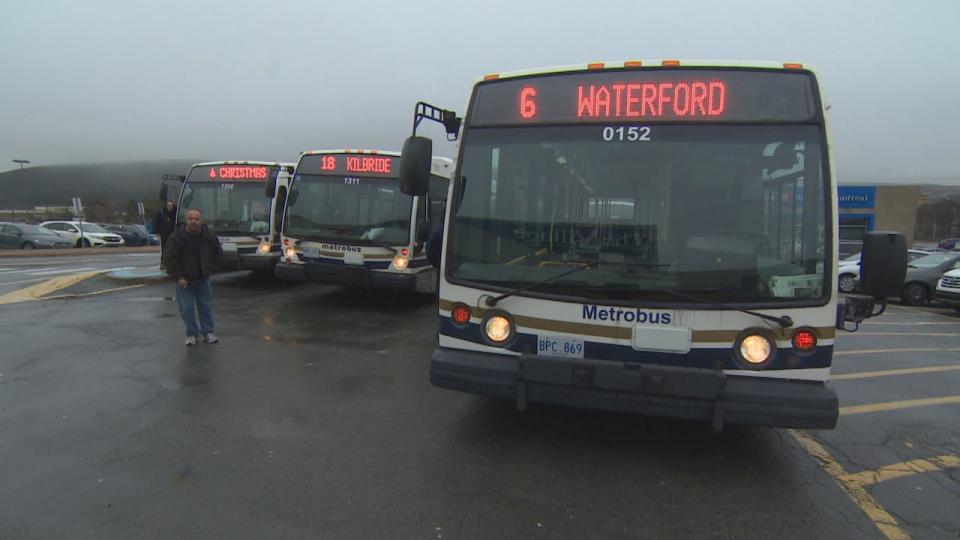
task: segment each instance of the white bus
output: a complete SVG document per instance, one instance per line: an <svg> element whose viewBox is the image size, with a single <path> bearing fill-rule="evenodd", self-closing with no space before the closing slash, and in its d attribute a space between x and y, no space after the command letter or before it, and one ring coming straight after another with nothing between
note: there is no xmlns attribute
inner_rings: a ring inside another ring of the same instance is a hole
<svg viewBox="0 0 960 540"><path fill-rule="evenodd" d="M810 428L834 428L838 414L837 394L828 384L836 326L873 315L874 298L855 298L838 310L835 277L837 214L824 107L813 71L797 64L712 64L672 61L602 63L489 75L475 83L464 121L445 226L439 292L439 344L431 359L430 382L440 387L516 400L520 410L532 402L706 420L719 430L724 422ZM414 134L404 145L401 180L411 194L423 192L424 161L430 155L431 141L415 134L422 118L443 122L450 138L459 135L456 114L420 102L415 115ZM903 238L888 234L888 255L898 258ZM877 289L889 290L889 283L876 273Z"/></svg>
<svg viewBox="0 0 960 540"><path fill-rule="evenodd" d="M453 161L443 158L432 158L428 191L420 196L412 197L401 192L397 177L399 154L394 152L372 151L329 150L303 153L296 168L283 226L284 259L275 268L275 276L282 279L373 288L381 288L431 293L436 291L437 273L426 257L425 244L431 232L442 225Z"/></svg>
<svg viewBox="0 0 960 540"><path fill-rule="evenodd" d="M183 182L178 199L177 225L184 223L187 209L198 208L203 212L205 225L220 239L223 250L222 270L250 269L259 274L273 275L273 267L280 258L280 225L294 165L290 163L251 161L220 161L194 164L185 177L176 177Z"/></svg>

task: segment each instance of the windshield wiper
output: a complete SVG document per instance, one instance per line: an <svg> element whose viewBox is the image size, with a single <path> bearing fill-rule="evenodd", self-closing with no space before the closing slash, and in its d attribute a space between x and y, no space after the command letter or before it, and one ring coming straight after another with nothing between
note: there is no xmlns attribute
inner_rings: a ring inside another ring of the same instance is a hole
<svg viewBox="0 0 960 540"><path fill-rule="evenodd" d="M651 288L634 290L634 292L656 292L663 293L709 305L737 311L770 321L777 323L781 328L788 328L793 326L793 322L792 318L786 315L778 317L740 308L726 303L718 302L670 289L657 287ZM703 292L716 291L721 289L699 289Z"/></svg>
<svg viewBox="0 0 960 540"><path fill-rule="evenodd" d="M600 264L597 260L594 262L588 262L576 263L581 265L569 270L554 275L542 280L510 291L501 295L494 297L486 297L485 302L487 306L494 307L499 302L506 298L561 278Z"/></svg>
<svg viewBox="0 0 960 540"><path fill-rule="evenodd" d="M759 318L777 323L782 328L792 327L794 323L791 317L785 315L778 317L764 314L696 296L665 288L650 288L642 290L652 292L659 292L705 304L745 313ZM582 265L523 287L517 288L495 297L487 297L484 302L488 307L493 307L506 298L531 289L591 267L600 265L600 262L586 262Z"/></svg>
<svg viewBox="0 0 960 540"><path fill-rule="evenodd" d="M512 290L496 297L487 297L485 303L491 307L496 306L497 303L504 299L526 291L555 280L595 266L614 266L635 267L662 267L671 266L668 264L643 263L609 262L605 261L595 261L591 262L574 262L580 266L572 269L549 277L540 281L518 288Z"/></svg>

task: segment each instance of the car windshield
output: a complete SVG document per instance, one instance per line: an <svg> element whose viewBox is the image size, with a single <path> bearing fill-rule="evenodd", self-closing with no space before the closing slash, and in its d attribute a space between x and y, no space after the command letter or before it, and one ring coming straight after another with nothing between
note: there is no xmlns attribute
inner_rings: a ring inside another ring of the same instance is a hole
<svg viewBox="0 0 960 540"><path fill-rule="evenodd" d="M936 253L921 257L909 263L909 266L916 268L931 268L936 267L955 259L960 258L960 254L946 253Z"/></svg>
<svg viewBox="0 0 960 540"><path fill-rule="evenodd" d="M40 226L34 225L18 225L16 226L23 234L38 235L57 235L51 230Z"/></svg>
<svg viewBox="0 0 960 540"><path fill-rule="evenodd" d="M98 224L90 223L84 223L80 224L76 223L74 224L77 225L85 232L92 233L110 233L105 229Z"/></svg>
<svg viewBox="0 0 960 540"><path fill-rule="evenodd" d="M826 215L822 134L816 126L694 126L662 125L650 129L648 142L617 142L605 140L601 126L505 128L472 129L464 139L463 167L447 245L451 278L507 288L522 286L554 276L568 268L588 265L590 269L536 288L538 293L619 300L651 299L659 288L698 290L716 300L754 302L822 299L827 292L824 273ZM776 168L768 158L775 153L782 157Z"/></svg>
<svg viewBox="0 0 960 540"><path fill-rule="evenodd" d="M859 252L855 254L845 258L841 259L841 263L845 263L844 262L848 263L852 262L855 263L860 261L861 257L861 252L860 254Z"/></svg>

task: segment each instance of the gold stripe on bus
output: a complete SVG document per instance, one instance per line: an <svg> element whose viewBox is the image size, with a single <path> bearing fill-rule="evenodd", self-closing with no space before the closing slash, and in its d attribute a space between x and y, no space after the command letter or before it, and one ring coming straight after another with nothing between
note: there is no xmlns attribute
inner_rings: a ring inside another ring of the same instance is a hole
<svg viewBox="0 0 960 540"><path fill-rule="evenodd" d="M632 339L632 327L623 327L571 322L525 316L511 315L518 326L533 329L568 333L596 337L602 337L627 340ZM692 330L692 343L733 343L744 330ZM832 339L835 335L835 327L819 327L811 329L817 334L818 339ZM770 329L779 340L789 340L792 335L792 329ZM451 311L456 302L440 299L439 308L444 311ZM476 307L470 307L472 317L482 318L486 310Z"/></svg>

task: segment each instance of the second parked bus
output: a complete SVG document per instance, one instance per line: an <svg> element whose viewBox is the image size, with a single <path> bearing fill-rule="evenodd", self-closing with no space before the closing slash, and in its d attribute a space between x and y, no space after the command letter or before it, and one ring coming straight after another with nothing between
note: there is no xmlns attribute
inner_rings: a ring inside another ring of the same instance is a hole
<svg viewBox="0 0 960 540"><path fill-rule="evenodd" d="M284 259L275 268L276 276L282 279L413 291L427 293L436 292L437 272L427 260L425 245L431 233L443 224L452 160L433 157L428 192L414 198L401 192L398 179L399 155L395 152L331 150L303 153L296 168L283 224Z"/></svg>

